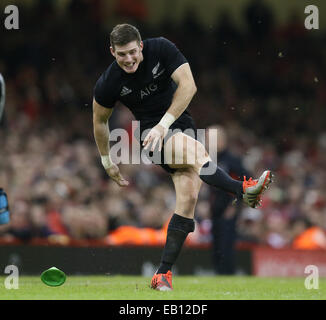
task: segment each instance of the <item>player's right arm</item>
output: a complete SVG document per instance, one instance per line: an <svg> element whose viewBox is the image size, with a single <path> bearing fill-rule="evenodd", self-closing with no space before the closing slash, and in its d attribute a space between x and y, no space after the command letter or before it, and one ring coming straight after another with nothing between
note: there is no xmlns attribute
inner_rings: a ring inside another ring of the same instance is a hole
<svg viewBox="0 0 326 320"><path fill-rule="evenodd" d="M106 108L97 103L95 99L93 99L93 124L94 136L97 146L99 152L101 156L102 165L103 165L108 175L121 187L129 185L129 182L123 178L117 165L111 161L110 154L109 133L109 129L108 122L113 110L112 108Z"/></svg>

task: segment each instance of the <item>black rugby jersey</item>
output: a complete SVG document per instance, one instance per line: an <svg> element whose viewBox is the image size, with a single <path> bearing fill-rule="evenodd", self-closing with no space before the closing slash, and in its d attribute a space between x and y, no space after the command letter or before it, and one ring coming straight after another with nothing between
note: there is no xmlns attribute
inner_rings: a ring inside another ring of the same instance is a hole
<svg viewBox="0 0 326 320"><path fill-rule="evenodd" d="M182 54L172 42L163 37L148 39L143 41L143 60L139 65L135 73L129 74L120 68L116 61L113 62L97 81L94 90L94 97L97 103L104 107L113 108L116 102L119 101L129 108L137 120L149 120L160 119L165 113L169 107L172 101L173 95L177 87L171 77L172 74L178 67L187 62L186 58Z"/></svg>

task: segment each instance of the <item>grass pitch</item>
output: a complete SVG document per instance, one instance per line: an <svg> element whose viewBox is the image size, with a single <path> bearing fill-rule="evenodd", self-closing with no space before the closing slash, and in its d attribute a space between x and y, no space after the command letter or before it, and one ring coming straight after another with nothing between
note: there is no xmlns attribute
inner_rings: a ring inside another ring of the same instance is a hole
<svg viewBox="0 0 326 320"><path fill-rule="evenodd" d="M205 276L174 276L173 282L174 290L170 292L159 292L149 288L150 278L139 276L68 276L65 283L59 287L49 287L41 282L40 277L34 276L19 276L19 289L5 289L5 276L0 277L0 300L326 300L326 278L319 278L319 289L306 289L304 283L305 278L258 278L250 276L231 276L227 277L217 276L203 277Z"/></svg>

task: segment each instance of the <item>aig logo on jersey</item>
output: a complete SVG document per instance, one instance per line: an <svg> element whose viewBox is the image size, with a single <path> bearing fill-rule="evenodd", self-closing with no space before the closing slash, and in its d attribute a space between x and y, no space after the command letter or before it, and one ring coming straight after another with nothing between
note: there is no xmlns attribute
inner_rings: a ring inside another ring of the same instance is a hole
<svg viewBox="0 0 326 320"><path fill-rule="evenodd" d="M151 84L147 86L143 89L140 91L141 97L142 100L145 97L150 95L151 93L156 91L158 87L156 84L152 83Z"/></svg>
<svg viewBox="0 0 326 320"><path fill-rule="evenodd" d="M141 97L142 100L145 97L150 95L151 93L156 91L158 87L155 83L151 83L151 84L147 86L143 89L140 91ZM155 79L164 73L165 69L163 69L159 71L160 63L159 61L154 67L152 70L153 78L154 79Z"/></svg>

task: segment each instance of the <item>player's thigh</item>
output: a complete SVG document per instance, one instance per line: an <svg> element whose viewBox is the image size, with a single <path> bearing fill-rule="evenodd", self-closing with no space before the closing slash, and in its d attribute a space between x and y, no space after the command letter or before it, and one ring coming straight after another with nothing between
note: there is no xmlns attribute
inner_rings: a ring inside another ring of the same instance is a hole
<svg viewBox="0 0 326 320"><path fill-rule="evenodd" d="M202 184L202 182L197 173L193 168L186 168L184 169L179 169L171 175L175 187L176 195L176 213L191 218L193 218L195 207L198 199L198 195Z"/></svg>
<svg viewBox="0 0 326 320"><path fill-rule="evenodd" d="M165 144L164 149L164 161L172 168L178 169L181 168L195 168L196 172L205 163L210 160L210 158L203 144L191 137L181 132L174 134Z"/></svg>

